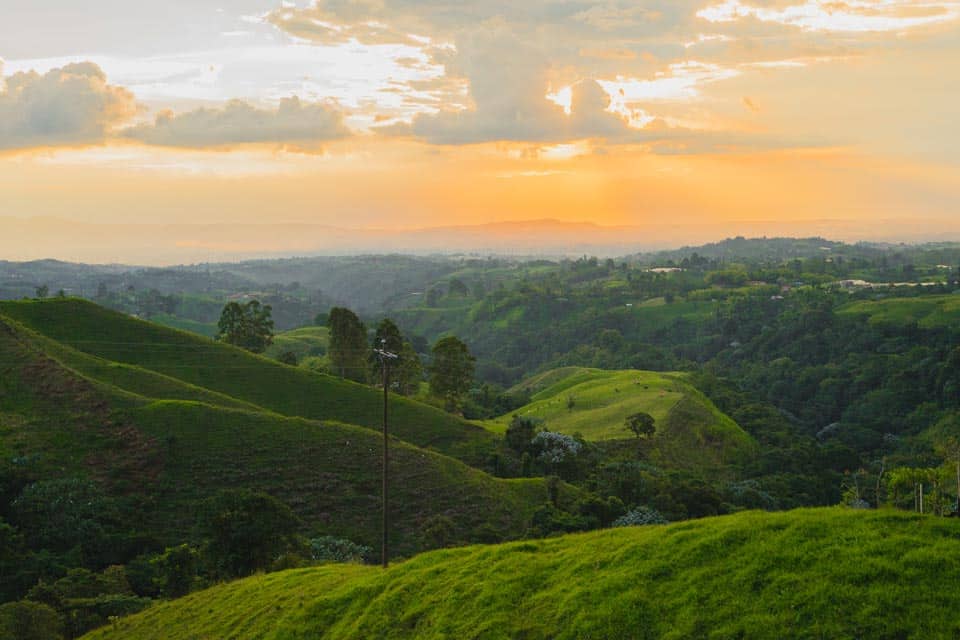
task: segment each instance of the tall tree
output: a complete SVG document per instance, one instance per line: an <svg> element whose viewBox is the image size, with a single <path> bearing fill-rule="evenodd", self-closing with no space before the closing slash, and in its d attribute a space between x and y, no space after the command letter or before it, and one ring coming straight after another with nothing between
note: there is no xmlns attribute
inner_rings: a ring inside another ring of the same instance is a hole
<svg viewBox="0 0 960 640"><path fill-rule="evenodd" d="M245 349L255 353L261 353L272 343L274 324L272 318L272 309L270 305L261 305L258 300L252 300L244 304L230 302L223 309L218 325L218 332L216 339Z"/></svg>
<svg viewBox="0 0 960 640"><path fill-rule="evenodd" d="M327 326L330 332L328 354L332 370L342 377L357 381L365 381L366 376L369 351L366 328L356 314L347 308L336 307L330 310Z"/></svg>
<svg viewBox="0 0 960 640"><path fill-rule="evenodd" d="M430 368L430 386L432 393L445 398L448 410L452 411L456 408L462 395L466 393L472 385L475 368L475 359L470 353L466 344L454 336L449 336L437 341L432 350L433 359Z"/></svg>
<svg viewBox="0 0 960 640"><path fill-rule="evenodd" d="M398 392L404 395L412 395L418 392L423 378L423 367L417 352L413 347L410 341L404 341L403 346L401 350L395 378Z"/></svg>
<svg viewBox="0 0 960 640"><path fill-rule="evenodd" d="M411 395L417 392L423 376L423 370L418 354L409 341L405 339L396 324L391 319L384 319L378 325L371 344L374 349L383 348L393 353L397 354L398 358L391 365L390 371L391 377L391 387L403 395ZM371 371L371 381L376 384L382 379L382 365L380 359L372 352L370 357Z"/></svg>

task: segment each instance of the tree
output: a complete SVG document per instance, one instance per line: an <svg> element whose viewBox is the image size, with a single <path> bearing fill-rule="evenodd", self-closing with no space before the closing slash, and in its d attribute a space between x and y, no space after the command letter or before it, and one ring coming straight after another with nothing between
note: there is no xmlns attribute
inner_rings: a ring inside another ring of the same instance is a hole
<svg viewBox="0 0 960 640"><path fill-rule="evenodd" d="M208 503L208 511L202 527L208 539L207 553L218 574L224 577L244 576L268 568L275 559L296 545L296 532L302 522L286 504L267 494L245 490L229 490L222 493Z"/></svg>
<svg viewBox="0 0 960 640"><path fill-rule="evenodd" d="M448 295L465 297L469 295L469 290L466 284L461 280L457 278L452 278L448 283Z"/></svg>
<svg viewBox="0 0 960 640"><path fill-rule="evenodd" d="M628 416L625 420L625 427L632 432L638 438L648 438L655 434L655 420L650 414L643 412L639 412Z"/></svg>
<svg viewBox="0 0 960 640"><path fill-rule="evenodd" d="M48 298L49 292L49 286L45 284L41 286L35 288L36 297L40 299Z"/></svg>
<svg viewBox="0 0 960 640"><path fill-rule="evenodd" d="M475 359L470 353L467 345L454 336L449 336L439 340L433 347L432 352L433 359L430 368L430 386L431 392L447 400L447 410L452 410L457 406L459 398L471 388L475 369Z"/></svg>
<svg viewBox="0 0 960 640"><path fill-rule="evenodd" d="M51 607L45 604L28 601L6 603L0 606L0 640L56 640L63 637L62 633L63 625L59 614Z"/></svg>
<svg viewBox="0 0 960 640"><path fill-rule="evenodd" d="M372 348L369 358L371 369L371 382L378 383L382 377L382 365L380 357L372 351L376 349L383 349L399 356L403 348L404 339L397 325L390 318L385 318L377 325L372 342ZM392 363L391 368L396 372L396 363Z"/></svg>
<svg viewBox="0 0 960 640"><path fill-rule="evenodd" d="M328 355L332 370L342 377L356 381L365 381L369 349L367 345L367 334L365 326L355 313L344 307L335 307L329 312L328 325L330 332Z"/></svg>
<svg viewBox="0 0 960 640"><path fill-rule="evenodd" d="M256 300L252 300L244 304L230 302L223 309L218 325L218 332L216 339L245 349L255 353L261 353L273 342L273 330L272 309L270 305L262 305Z"/></svg>
<svg viewBox="0 0 960 640"><path fill-rule="evenodd" d="M515 414L512 418L510 423L506 431L505 439L508 446L519 454L521 454L529 450L531 442L536 434L536 426L533 420Z"/></svg>
<svg viewBox="0 0 960 640"><path fill-rule="evenodd" d="M397 391L403 395L412 395L418 392L423 378L423 367L418 354L409 341L405 341L399 355L398 363L395 366L396 373L394 377Z"/></svg>

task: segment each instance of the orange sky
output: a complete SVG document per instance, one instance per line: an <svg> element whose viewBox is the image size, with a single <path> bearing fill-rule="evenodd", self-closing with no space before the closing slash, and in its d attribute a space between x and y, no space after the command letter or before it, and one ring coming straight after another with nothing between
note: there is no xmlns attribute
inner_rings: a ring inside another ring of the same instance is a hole
<svg viewBox="0 0 960 640"><path fill-rule="evenodd" d="M154 32L140 42L120 28L95 41L19 37L44 21L96 19L98 12L118 10L117 24L135 32L137 21L158 20L148 9L117 9L107 2L92 2L90 17L75 16L64 1L61 14L19 8L0 27L0 176L0 259L55 257L142 263L203 259L205 250L179 251L190 242L188 224L222 224L225 242L210 250L219 260L250 251L250 239L229 241L230 225L263 224L269 252L330 250L281 226L290 223L361 229L407 229L541 219L630 227L629 240L648 246L718 239L728 235L819 234L841 239L919 240L960 237L960 130L955 113L960 100L960 3L867 0L832 6L816 0L771 3L689 1L667 2L577 2L560 9L544 0L524 4L390 1L304 4L277 10L275 3L245 0L227 12L203 1L176 8L191 29L177 30L176 16L167 17L169 35ZM112 224L176 225L176 233L152 232L157 245L108 240ZM93 224L104 239L80 247L69 223Z"/></svg>

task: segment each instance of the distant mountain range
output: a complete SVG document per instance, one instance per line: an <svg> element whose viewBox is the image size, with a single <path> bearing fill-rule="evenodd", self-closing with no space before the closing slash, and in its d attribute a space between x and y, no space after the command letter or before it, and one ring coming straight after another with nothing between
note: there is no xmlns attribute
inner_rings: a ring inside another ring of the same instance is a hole
<svg viewBox="0 0 960 640"><path fill-rule="evenodd" d="M468 253L481 255L572 256L587 254L608 257L657 250L734 235L761 235L855 237L837 221L824 220L812 230L810 223L778 223L774 222L700 225L677 224L667 221L641 225L606 226L590 222L568 222L551 219L499 222L476 225L453 225L410 229L354 228L312 224L274 223L225 225L221 224L89 223L48 218L0 218L0 257L10 260L30 260L54 257L72 262L164 265L292 256L402 253L419 255Z"/></svg>

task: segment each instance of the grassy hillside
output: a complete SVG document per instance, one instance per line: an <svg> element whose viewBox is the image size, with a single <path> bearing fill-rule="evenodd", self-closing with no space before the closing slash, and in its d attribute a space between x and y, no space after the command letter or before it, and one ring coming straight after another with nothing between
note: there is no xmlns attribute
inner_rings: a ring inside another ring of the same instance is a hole
<svg viewBox="0 0 960 640"><path fill-rule="evenodd" d="M131 365L114 365L55 343L0 316L0 453L5 461L15 458L33 480L77 477L95 479L114 496L137 496L139 527L164 544L189 539L201 502L221 490L244 487L270 493L287 503L307 522L304 533L335 535L373 546L378 538L379 509L380 434L362 427L283 416ZM473 541L477 528L486 523L504 537L518 537L524 534L533 511L548 501L544 480L498 480L451 458L394 439L391 470L394 478L394 549L404 555L431 546L423 532L426 521L441 514L453 520L452 540Z"/></svg>
<svg viewBox="0 0 960 640"><path fill-rule="evenodd" d="M379 429L382 421L382 405L379 392L369 387L299 368L287 366L228 345L217 343L199 336L146 322L76 299L0 302L0 312L41 334L89 355L113 362L135 366L284 415L336 421ZM391 399L391 426L395 436L419 446L432 448L471 461L480 458L491 439L489 432L438 409L394 395ZM163 398L162 394L145 393L148 397Z"/></svg>
<svg viewBox="0 0 960 640"><path fill-rule="evenodd" d="M929 639L958 637L960 594L955 587L960 576L960 522L897 512L867 512L832 508L771 514L754 512L669 525L618 529L529 542L431 552L383 571L373 567L334 565L263 575L209 589L153 608L86 636L92 639L184 640L202 638L324 639L371 638L555 639L818 638Z"/></svg>
<svg viewBox="0 0 960 640"><path fill-rule="evenodd" d="M960 325L960 295L950 294L946 295L929 295L913 298L890 298L878 300L858 301L844 305L837 310L839 314L868 316L871 323L882 324L904 325L915 323L924 328L955 327Z"/></svg>
<svg viewBox="0 0 960 640"><path fill-rule="evenodd" d="M568 434L580 433L588 440L629 439L635 437L624 427L625 417L641 411L651 414L656 422L657 433L652 440L654 456L672 464L686 466L709 462L720 462L753 449L752 439L732 420L720 411L700 392L684 380L683 375L632 370L614 371L574 367L564 367L535 376L514 387L511 391L531 393L532 401L514 412L483 424L492 430L503 433L514 414L542 420L544 428Z"/></svg>
<svg viewBox="0 0 960 640"><path fill-rule="evenodd" d="M327 327L315 326L308 326L278 333L274 337L273 344L266 350L265 355L274 358L285 352L293 352L299 361L308 356L321 356L326 354L329 341L329 331Z"/></svg>

